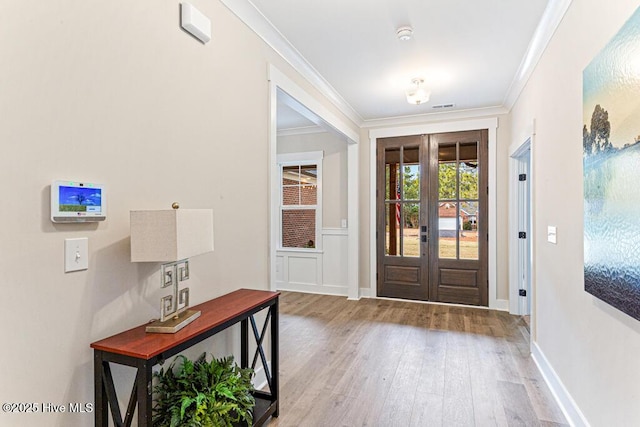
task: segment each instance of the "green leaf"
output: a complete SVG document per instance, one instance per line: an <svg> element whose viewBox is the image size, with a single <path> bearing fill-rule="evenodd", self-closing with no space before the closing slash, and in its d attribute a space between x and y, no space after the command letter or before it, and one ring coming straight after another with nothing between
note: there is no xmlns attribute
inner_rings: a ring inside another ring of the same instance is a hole
<svg viewBox="0 0 640 427"><path fill-rule="evenodd" d="M231 426L235 422L244 421L251 425L253 418L253 410L255 400L252 394L254 390L251 380L254 373L252 369L238 367L232 356L207 361L206 353L204 353L193 362L182 355L177 356L167 369L161 368L154 376L153 425L157 427L174 427Z"/></svg>

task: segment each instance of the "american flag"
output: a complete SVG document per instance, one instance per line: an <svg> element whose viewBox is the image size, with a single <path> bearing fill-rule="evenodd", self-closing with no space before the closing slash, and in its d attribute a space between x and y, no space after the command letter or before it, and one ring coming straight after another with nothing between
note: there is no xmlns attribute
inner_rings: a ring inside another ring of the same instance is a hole
<svg viewBox="0 0 640 427"><path fill-rule="evenodd" d="M396 228L400 228L401 214L401 205L400 203L396 203ZM399 183L396 187L396 200L400 200L400 188Z"/></svg>

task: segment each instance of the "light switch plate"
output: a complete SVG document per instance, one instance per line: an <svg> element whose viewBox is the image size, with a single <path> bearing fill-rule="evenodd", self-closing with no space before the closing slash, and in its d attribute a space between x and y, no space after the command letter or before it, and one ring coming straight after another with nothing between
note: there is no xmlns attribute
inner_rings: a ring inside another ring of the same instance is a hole
<svg viewBox="0 0 640 427"><path fill-rule="evenodd" d="M65 272L84 270L88 269L88 238L76 238L72 239L65 239Z"/></svg>
<svg viewBox="0 0 640 427"><path fill-rule="evenodd" d="M557 230L555 226L548 226L548 232L547 234L548 242L553 244L557 244Z"/></svg>

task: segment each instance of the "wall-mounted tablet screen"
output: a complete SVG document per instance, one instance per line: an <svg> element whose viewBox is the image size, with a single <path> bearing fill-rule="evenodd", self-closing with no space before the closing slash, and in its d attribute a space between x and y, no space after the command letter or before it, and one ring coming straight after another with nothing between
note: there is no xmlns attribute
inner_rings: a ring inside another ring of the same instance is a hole
<svg viewBox="0 0 640 427"><path fill-rule="evenodd" d="M54 181L51 186L51 220L54 222L89 222L102 221L106 219L106 199L103 185L99 184L73 181Z"/></svg>

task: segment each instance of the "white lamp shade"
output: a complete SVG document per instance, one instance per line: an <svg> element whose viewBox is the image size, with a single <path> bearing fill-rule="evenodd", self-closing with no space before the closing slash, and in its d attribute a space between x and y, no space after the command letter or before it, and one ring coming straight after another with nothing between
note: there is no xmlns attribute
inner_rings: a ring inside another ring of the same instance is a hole
<svg viewBox="0 0 640 427"><path fill-rule="evenodd" d="M209 209L172 209L168 210L143 210L130 212L131 262L172 262L192 257L201 254L213 251L213 211Z"/></svg>

